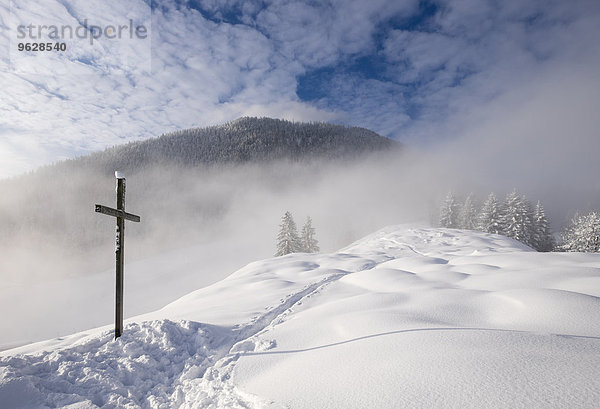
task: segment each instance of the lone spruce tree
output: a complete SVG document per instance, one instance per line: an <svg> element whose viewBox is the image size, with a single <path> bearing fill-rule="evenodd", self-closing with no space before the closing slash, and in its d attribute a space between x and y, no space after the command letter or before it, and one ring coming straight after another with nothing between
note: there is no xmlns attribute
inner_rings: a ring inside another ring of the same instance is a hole
<svg viewBox="0 0 600 409"><path fill-rule="evenodd" d="M494 193L490 193L483 205L479 214L476 229L483 232L497 234L502 234L501 223L501 215L497 198Z"/></svg>
<svg viewBox="0 0 600 409"><path fill-rule="evenodd" d="M553 250L555 246L555 241L547 218L543 207L539 201L538 201L533 214L533 224L532 247L541 252L549 252Z"/></svg>
<svg viewBox="0 0 600 409"><path fill-rule="evenodd" d="M274 256L281 256L292 253L301 252L302 248L301 242L298 236L296 225L290 212L286 211L281 221L279 233L277 237L277 250Z"/></svg>
<svg viewBox="0 0 600 409"><path fill-rule="evenodd" d="M460 209L458 213L457 220L457 227L461 229L474 230L476 223L476 214L477 214L474 203L473 194L469 194L466 199L463 205Z"/></svg>
<svg viewBox="0 0 600 409"><path fill-rule="evenodd" d="M533 211L531 205L528 200L518 194L514 189L513 192L509 193L506 198L502 207L502 212L501 223L503 234L509 237L519 241L529 246L532 245L531 240L533 229Z"/></svg>
<svg viewBox="0 0 600 409"><path fill-rule="evenodd" d="M449 228L458 228L458 216L460 211L460 207L452 191L450 191L447 195L443 202L441 206L440 213L439 223L440 227Z"/></svg>
<svg viewBox="0 0 600 409"><path fill-rule="evenodd" d="M317 239L315 237L315 230L312 226L312 219L308 216L302 229L301 236L302 251L308 253L315 253L319 252L319 248Z"/></svg>

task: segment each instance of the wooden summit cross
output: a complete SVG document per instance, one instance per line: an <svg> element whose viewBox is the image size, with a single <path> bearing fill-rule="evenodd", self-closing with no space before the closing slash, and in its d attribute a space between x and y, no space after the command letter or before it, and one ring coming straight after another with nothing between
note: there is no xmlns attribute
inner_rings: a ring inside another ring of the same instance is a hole
<svg viewBox="0 0 600 409"><path fill-rule="evenodd" d="M117 186L116 190L117 196L117 204L116 209L97 204L95 206L95 212L97 212L111 216L116 217L117 221L116 228L116 246L115 250L116 256L116 297L115 320L115 339L121 336L123 325L123 282L124 258L125 220L136 222L140 222L140 217L136 215L125 212L125 178L120 172L116 171L115 176L117 180Z"/></svg>

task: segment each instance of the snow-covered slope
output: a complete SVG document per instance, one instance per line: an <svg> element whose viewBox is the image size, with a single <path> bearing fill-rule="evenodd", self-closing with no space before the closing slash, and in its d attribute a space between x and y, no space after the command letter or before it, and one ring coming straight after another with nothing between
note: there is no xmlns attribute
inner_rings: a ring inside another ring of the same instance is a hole
<svg viewBox="0 0 600 409"><path fill-rule="evenodd" d="M600 254L540 254L502 236L453 230L411 228L400 226L383 229L334 254L298 254L251 263L220 282L187 295L159 311L128 320L123 337L114 342L108 327L3 352L0 361L0 408L60 407L79 408L170 408L256 408L260 407L331 408L596 408L600 399Z"/></svg>
<svg viewBox="0 0 600 409"><path fill-rule="evenodd" d="M81 331L110 323L114 315L114 266L109 270L85 276L54 279L48 276L36 281L26 280L16 283L7 278L0 287L0 310L16 310L15 314L5 314L0 321L0 350ZM214 283L249 261L256 259L256 252L264 246L263 253L269 254L272 246L266 245L248 246L244 239L214 239L213 241L173 250L167 250L144 259L126 264L125 289L125 317L130 317L158 309L195 289ZM230 245L238 250L233 258L229 252Z"/></svg>

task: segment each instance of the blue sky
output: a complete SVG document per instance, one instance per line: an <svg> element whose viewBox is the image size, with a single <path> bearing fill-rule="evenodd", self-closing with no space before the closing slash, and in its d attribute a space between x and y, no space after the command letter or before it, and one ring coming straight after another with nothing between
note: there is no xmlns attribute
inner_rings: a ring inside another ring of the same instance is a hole
<svg viewBox="0 0 600 409"><path fill-rule="evenodd" d="M14 175L54 161L80 155L112 145L147 138L178 129L218 124L246 115L333 122L361 126L421 148L463 151L485 163L490 160L487 151L520 150L535 156L541 148L562 167L571 167L578 152L599 148L595 110L588 114L589 107L598 107L600 60L600 5L598 1L479 0L259 1L213 0L183 1L134 1L40 0L6 1L0 2L0 50L0 177ZM79 26L83 21L101 26L131 22L148 26L149 37L141 40L99 38L93 45L82 39L69 39L67 52L29 54L16 51L18 24ZM569 154L570 161L562 163L556 153ZM591 163L581 171L597 171Z"/></svg>

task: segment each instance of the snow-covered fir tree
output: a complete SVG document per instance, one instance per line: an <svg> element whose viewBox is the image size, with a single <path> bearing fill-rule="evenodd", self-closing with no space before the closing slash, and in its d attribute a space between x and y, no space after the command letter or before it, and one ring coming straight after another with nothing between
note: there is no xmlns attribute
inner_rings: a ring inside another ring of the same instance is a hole
<svg viewBox="0 0 600 409"><path fill-rule="evenodd" d="M476 223L476 209L474 203L473 194L469 194L465 200L464 204L460 208L457 219L458 228L470 230L474 230Z"/></svg>
<svg viewBox="0 0 600 409"><path fill-rule="evenodd" d="M439 223L440 227L449 228L458 228L458 218L460 207L453 192L450 191L447 195L443 202L441 206Z"/></svg>
<svg viewBox="0 0 600 409"><path fill-rule="evenodd" d="M533 218L533 212L530 204L525 198L521 196L515 190L508 194L502 206L501 219L501 228L504 235L519 241L527 245L531 245L531 241Z"/></svg>
<svg viewBox="0 0 600 409"><path fill-rule="evenodd" d="M496 196L494 193L490 193L483 205L479 214L477 222L476 229L483 232L497 234L502 234L501 223L501 216L498 201Z"/></svg>
<svg viewBox="0 0 600 409"><path fill-rule="evenodd" d="M302 244L297 232L297 228L292 215L289 211L286 211L281 221L279 233L277 237L277 250L274 256L282 256L287 254L301 252L302 250Z"/></svg>
<svg viewBox="0 0 600 409"><path fill-rule="evenodd" d="M563 234L563 243L560 248L561 250L575 252L600 252L600 214L596 212L592 212L583 216L576 214Z"/></svg>
<svg viewBox="0 0 600 409"><path fill-rule="evenodd" d="M319 252L318 242L315 236L315 230L312 224L312 219L308 216L302 229L301 235L301 239L302 251L308 253L315 253Z"/></svg>
<svg viewBox="0 0 600 409"><path fill-rule="evenodd" d="M543 252L549 252L553 250L555 246L555 241L546 216L544 209L539 200L535 207L533 215L533 228L531 242L532 247L537 250Z"/></svg>

